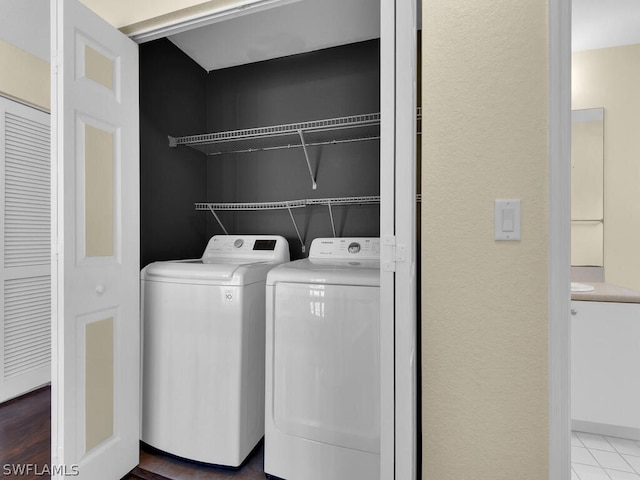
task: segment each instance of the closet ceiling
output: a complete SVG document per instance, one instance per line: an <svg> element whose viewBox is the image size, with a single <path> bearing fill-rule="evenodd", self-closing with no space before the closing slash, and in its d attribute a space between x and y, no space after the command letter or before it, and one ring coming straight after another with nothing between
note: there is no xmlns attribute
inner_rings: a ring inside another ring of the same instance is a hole
<svg viewBox="0 0 640 480"><path fill-rule="evenodd" d="M302 0L279 7L269 9L249 15L245 15L197 29L170 36L170 40L207 71L250 63L372 39L380 37L380 11L378 3L370 0Z"/></svg>

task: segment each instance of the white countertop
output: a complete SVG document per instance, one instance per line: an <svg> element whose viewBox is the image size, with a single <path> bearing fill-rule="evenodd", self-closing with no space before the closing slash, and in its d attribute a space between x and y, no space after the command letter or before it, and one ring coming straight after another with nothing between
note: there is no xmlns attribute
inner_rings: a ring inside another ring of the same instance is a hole
<svg viewBox="0 0 640 480"><path fill-rule="evenodd" d="M640 303L640 291L635 290L607 283L589 282L579 282L584 284L593 286L594 290L590 292L571 292L571 300L582 301L607 302L632 303Z"/></svg>

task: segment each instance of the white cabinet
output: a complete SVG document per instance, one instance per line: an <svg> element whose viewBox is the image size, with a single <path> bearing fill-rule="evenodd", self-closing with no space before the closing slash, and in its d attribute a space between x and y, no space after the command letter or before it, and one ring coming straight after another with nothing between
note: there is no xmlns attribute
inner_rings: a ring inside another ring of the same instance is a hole
<svg viewBox="0 0 640 480"><path fill-rule="evenodd" d="M590 431L597 433L623 436L629 438L640 438L640 304L607 302L573 301L571 305L571 414L574 430Z"/></svg>

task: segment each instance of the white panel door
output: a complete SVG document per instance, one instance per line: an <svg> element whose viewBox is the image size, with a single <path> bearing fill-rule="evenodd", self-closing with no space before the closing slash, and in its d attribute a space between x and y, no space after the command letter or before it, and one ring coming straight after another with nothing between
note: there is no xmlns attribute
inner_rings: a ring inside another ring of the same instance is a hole
<svg viewBox="0 0 640 480"><path fill-rule="evenodd" d="M49 382L51 378L51 345L50 216L50 119L47 113L5 98L0 98L0 207L0 402L20 395Z"/></svg>
<svg viewBox="0 0 640 480"><path fill-rule="evenodd" d="M52 460L54 477L62 479L63 473L79 471L77 478L95 480L120 478L137 465L139 457L140 332L139 313L139 209L138 56L137 45L75 0L51 0L52 40L52 138L53 142L52 225L53 252L52 271L53 356L52 395Z"/></svg>

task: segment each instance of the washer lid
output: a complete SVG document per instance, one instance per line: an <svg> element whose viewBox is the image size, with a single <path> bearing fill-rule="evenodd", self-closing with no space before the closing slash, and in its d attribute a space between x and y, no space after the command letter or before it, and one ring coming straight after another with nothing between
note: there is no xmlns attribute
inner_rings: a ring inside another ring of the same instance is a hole
<svg viewBox="0 0 640 480"><path fill-rule="evenodd" d="M287 240L281 236L269 235L216 235L210 239L201 259L196 259L155 262L146 266L141 273L141 280L183 283L214 284L227 285L246 285L266 280L267 271L276 265L289 260L289 249Z"/></svg>
<svg viewBox="0 0 640 480"><path fill-rule="evenodd" d="M184 283L199 283L233 285L244 285L265 280L267 272L276 264L269 262L250 262L246 260L228 260L224 263L204 263L199 259L193 260L155 262L142 269L141 276L142 280Z"/></svg>

